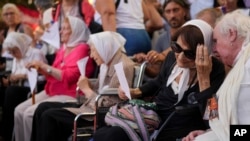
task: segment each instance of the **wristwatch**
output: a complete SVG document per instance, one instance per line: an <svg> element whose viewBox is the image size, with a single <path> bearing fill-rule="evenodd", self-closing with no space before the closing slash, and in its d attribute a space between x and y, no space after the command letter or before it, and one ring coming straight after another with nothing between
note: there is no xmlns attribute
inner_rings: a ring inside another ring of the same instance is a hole
<svg viewBox="0 0 250 141"><path fill-rule="evenodd" d="M50 74L52 73L52 71L51 67L48 67L46 70L47 73Z"/></svg>

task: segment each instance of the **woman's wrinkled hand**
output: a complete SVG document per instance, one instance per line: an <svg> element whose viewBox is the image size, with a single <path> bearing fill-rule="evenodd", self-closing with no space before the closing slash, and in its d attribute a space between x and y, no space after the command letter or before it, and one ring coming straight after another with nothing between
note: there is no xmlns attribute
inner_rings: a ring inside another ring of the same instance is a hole
<svg viewBox="0 0 250 141"><path fill-rule="evenodd" d="M89 94L90 94L89 91L91 90L91 86L90 82L88 78L84 76L81 76L78 80L77 85L80 89L85 95L87 97L89 97L88 93Z"/></svg>
<svg viewBox="0 0 250 141"><path fill-rule="evenodd" d="M125 94L125 93L120 86L118 89L118 95L120 99L124 100L128 100L128 98Z"/></svg>
<svg viewBox="0 0 250 141"><path fill-rule="evenodd" d="M38 70L45 64L41 61L33 61L26 64L26 66L27 70L28 69L34 68Z"/></svg>
<svg viewBox="0 0 250 141"><path fill-rule="evenodd" d="M209 76L212 70L212 58L210 55L209 57L208 48L203 45L200 45L200 43L197 47L196 53L196 57L195 62L198 75L205 76Z"/></svg>
<svg viewBox="0 0 250 141"><path fill-rule="evenodd" d="M197 45L196 56L195 62L197 73L197 78L199 82L200 91L202 91L210 87L210 74L212 70L212 56L210 56L208 52L208 48L203 45L199 45L201 44Z"/></svg>
<svg viewBox="0 0 250 141"><path fill-rule="evenodd" d="M191 132L187 135L187 136L182 139L182 141L194 141L196 137L200 135L205 133L207 131L201 130L196 130Z"/></svg>
<svg viewBox="0 0 250 141"><path fill-rule="evenodd" d="M136 62L141 63L146 60L146 54L142 53L137 53L139 54L136 54L132 57L134 57Z"/></svg>
<svg viewBox="0 0 250 141"><path fill-rule="evenodd" d="M164 55L153 50L152 50L148 52L147 55L146 59L148 62L153 64L158 62L162 62L164 60L165 56L162 56Z"/></svg>
<svg viewBox="0 0 250 141"><path fill-rule="evenodd" d="M89 81L87 77L83 76L82 76L78 79L77 86L81 89L86 89L91 87Z"/></svg>

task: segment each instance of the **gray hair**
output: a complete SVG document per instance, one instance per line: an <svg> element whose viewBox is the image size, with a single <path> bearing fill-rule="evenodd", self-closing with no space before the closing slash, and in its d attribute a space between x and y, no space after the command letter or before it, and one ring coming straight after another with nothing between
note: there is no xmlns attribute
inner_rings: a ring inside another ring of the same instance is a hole
<svg viewBox="0 0 250 141"><path fill-rule="evenodd" d="M250 18L247 16L243 14L238 10L235 11L231 13L228 13L224 16L222 17L218 23L220 27L219 30L222 35L224 35L228 34L230 28L231 29L235 29L237 31L238 35L239 38L246 39L250 34Z"/></svg>
<svg viewBox="0 0 250 141"><path fill-rule="evenodd" d="M15 14L18 14L16 15L20 14L20 12L18 8L15 4L12 3L9 3L5 4L2 8L2 13L3 15L4 11L10 8L14 10Z"/></svg>

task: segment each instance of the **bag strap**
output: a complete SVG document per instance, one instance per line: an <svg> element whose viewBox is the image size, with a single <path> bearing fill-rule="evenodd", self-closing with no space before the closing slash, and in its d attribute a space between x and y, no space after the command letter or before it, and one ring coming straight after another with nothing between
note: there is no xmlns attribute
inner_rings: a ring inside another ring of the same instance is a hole
<svg viewBox="0 0 250 141"><path fill-rule="evenodd" d="M135 105L134 107L133 105L133 113L137 124L142 138L143 138L143 141L149 141L149 135L144 119L142 115L141 116L141 112L138 106L139 105Z"/></svg>
<svg viewBox="0 0 250 141"><path fill-rule="evenodd" d="M123 129L126 133L130 139L130 140L135 141L141 141L140 137L138 135L133 128L132 128L125 122L124 121L121 117L120 119L119 116L117 114L118 109L118 105L117 104L113 106L112 107L111 111L110 111L106 114L105 119L106 123L110 123L113 126L118 126L122 128L123 128Z"/></svg>

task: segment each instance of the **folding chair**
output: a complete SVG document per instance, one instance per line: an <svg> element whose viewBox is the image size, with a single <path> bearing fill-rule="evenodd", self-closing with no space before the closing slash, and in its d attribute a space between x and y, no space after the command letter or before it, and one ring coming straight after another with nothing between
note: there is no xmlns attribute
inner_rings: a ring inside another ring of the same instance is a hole
<svg viewBox="0 0 250 141"><path fill-rule="evenodd" d="M82 113L77 115L74 120L73 139L71 140L76 141L77 141L78 138L82 137L86 138L90 138L96 130L98 127L102 127L105 123L100 121L105 121L103 120L105 116L105 115L109 109L109 107L99 107L98 104L99 101L102 96L110 96L114 95L118 96L117 94L117 90L119 89L111 89L113 90L108 90L98 95L95 100L96 111L93 113ZM145 69L147 64L147 62L143 62L142 64L134 66L135 72L133 82L133 87L135 88L139 87L142 83ZM94 118L94 126L91 127L77 128L77 120L83 116L93 116ZM83 131L85 133L81 133ZM79 103L81 102L79 101L78 101ZM78 134L79 132L80 132L80 134Z"/></svg>

